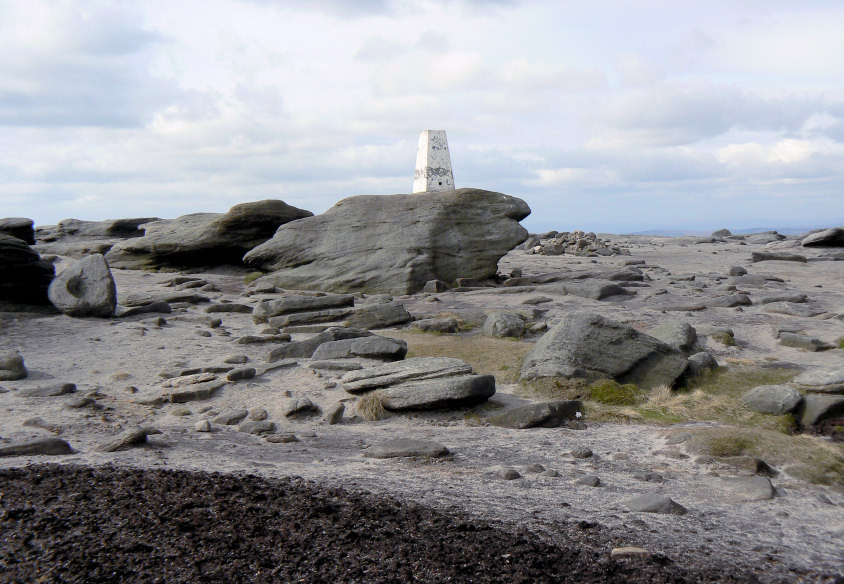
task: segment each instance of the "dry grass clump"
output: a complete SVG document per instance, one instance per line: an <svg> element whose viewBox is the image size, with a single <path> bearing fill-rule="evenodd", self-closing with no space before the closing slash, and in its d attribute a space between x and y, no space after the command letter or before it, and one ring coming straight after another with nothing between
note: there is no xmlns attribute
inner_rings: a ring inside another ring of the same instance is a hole
<svg viewBox="0 0 844 584"><path fill-rule="evenodd" d="M485 337L475 334L443 334L429 333L412 329L385 331L379 334L406 341L408 345L407 358L416 357L451 357L460 359L471 365L477 374L493 374L498 383L512 383L517 381L524 359L534 344L514 339Z"/></svg>
<svg viewBox="0 0 844 584"><path fill-rule="evenodd" d="M767 429L730 426L690 429L693 437L687 444L688 449L699 454L715 456L738 456L745 455L758 457L793 476L818 484L837 485L844 485L844 446L818 437L801 435L791 436Z"/></svg>
<svg viewBox="0 0 844 584"><path fill-rule="evenodd" d="M368 393L360 397L355 403L355 410L365 421L374 421L382 419L386 415L381 396L377 390Z"/></svg>

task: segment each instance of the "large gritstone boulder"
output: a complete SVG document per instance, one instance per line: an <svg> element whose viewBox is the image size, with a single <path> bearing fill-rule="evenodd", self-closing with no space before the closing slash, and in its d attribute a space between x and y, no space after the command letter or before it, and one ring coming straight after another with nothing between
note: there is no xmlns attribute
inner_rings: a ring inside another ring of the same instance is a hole
<svg viewBox="0 0 844 584"><path fill-rule="evenodd" d="M658 340L621 323L587 312L569 313L541 338L525 359L521 372L521 379L526 380L543 377L582 378L591 381L610 378L622 383L633 383L646 388L664 384L673 385L686 370L689 361L681 352Z"/></svg>
<svg viewBox="0 0 844 584"><path fill-rule="evenodd" d="M115 283L107 262L101 254L94 254L74 263L59 274L49 286L48 295L54 306L69 316L86 316L109 317L113 315L117 304Z"/></svg>
<svg viewBox="0 0 844 584"><path fill-rule="evenodd" d="M844 227L834 227L805 235L802 239L802 246L807 247L844 247Z"/></svg>
<svg viewBox="0 0 844 584"><path fill-rule="evenodd" d="M226 214L202 213L187 215L171 220L157 221L143 225L145 236L122 241L114 245L105 257L111 266L116 268L139 269L149 266L191 266L240 265L244 253L270 238L279 226L294 220L312 216L311 212L296 208L278 200L265 200L235 205Z"/></svg>
<svg viewBox="0 0 844 584"><path fill-rule="evenodd" d="M54 268L51 263L41 260L40 255L21 239L0 233L0 296L0 303L5 302L24 304L49 304L47 290L54 275Z"/></svg>
<svg viewBox="0 0 844 584"><path fill-rule="evenodd" d="M528 205L520 199L499 193L475 189L460 189L455 191L417 193L412 195L360 196L344 199L324 214L282 226L272 239L250 251L244 258L245 263L262 270L275 272L261 279L282 288L401 294L419 292L431 279L452 282L461 277L487 279L495 275L499 259L527 238L527 232L518 222L530 213Z"/></svg>

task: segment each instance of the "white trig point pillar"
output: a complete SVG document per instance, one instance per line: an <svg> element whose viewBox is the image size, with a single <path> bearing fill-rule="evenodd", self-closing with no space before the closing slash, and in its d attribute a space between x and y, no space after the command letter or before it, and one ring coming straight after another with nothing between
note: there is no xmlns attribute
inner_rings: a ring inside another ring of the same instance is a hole
<svg viewBox="0 0 844 584"><path fill-rule="evenodd" d="M433 191L447 191L455 189L453 175L445 130L426 130L421 132L419 140L413 188L413 193Z"/></svg>

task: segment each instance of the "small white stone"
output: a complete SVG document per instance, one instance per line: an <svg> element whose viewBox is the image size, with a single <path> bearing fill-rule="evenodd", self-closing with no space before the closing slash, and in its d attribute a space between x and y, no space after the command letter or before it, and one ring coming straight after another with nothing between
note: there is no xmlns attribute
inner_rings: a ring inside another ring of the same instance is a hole
<svg viewBox="0 0 844 584"><path fill-rule="evenodd" d="M195 432L211 432L212 428L210 422L207 420L201 420L195 424Z"/></svg>

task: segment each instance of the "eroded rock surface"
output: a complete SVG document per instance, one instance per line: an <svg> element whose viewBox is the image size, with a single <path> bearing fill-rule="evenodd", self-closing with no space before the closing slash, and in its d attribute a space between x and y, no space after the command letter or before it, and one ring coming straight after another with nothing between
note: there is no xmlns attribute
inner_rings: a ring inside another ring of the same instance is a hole
<svg viewBox="0 0 844 584"><path fill-rule="evenodd" d="M455 281L459 277L486 279L495 275L499 259L527 237L527 231L517 223L531 212L525 201L504 194L474 189L461 190L385 196L358 196L342 200L324 214L286 225L279 229L272 239L250 251L243 259L248 265L274 273L262 279L282 288L330 290L340 292L356 291L401 294L421 291L429 280Z"/></svg>

